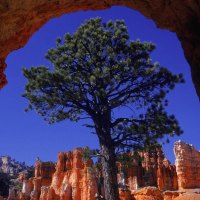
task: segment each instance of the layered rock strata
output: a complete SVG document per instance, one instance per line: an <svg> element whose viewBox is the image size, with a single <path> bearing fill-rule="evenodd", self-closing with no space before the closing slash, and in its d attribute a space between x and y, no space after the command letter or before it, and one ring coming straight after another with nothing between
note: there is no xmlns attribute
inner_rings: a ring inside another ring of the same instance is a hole
<svg viewBox="0 0 200 200"><path fill-rule="evenodd" d="M200 3L196 0L189 0L191 1L183 0L170 1L162 0L145 0L147 1L136 0L132 1L128 0L84 0L86 1L78 0L74 1L68 0L50 0L52 1L42 0L35 1L29 0L14 0L16 1L8 0L2 0L0 3L0 87L3 87L7 83L4 71L6 66L5 61L6 58L9 53L24 46L32 34L36 31L51 18L57 17L63 14L68 13L85 10L97 10L109 8L117 5L126 6L140 12L148 18L153 20L159 28L166 29L175 32L182 45L185 55L191 67L191 74L198 94L200 97L200 40L199 36L200 30Z"/></svg>

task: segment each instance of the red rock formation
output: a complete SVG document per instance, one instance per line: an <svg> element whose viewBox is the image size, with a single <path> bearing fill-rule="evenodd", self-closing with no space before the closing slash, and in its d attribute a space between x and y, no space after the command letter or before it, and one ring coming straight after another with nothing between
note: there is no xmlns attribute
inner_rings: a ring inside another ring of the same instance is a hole
<svg viewBox="0 0 200 200"><path fill-rule="evenodd" d="M200 189L194 189L195 187L199 187L199 179L200 173L199 169L200 161L200 153L197 151L190 145L179 141L175 143L174 151L176 158L177 174L176 171L176 167L169 162L165 157L161 149L157 149L156 151L149 153L139 153L141 159L138 162L135 158L130 166L123 163L116 162L119 173L117 174L118 178L119 188L120 200L195 200L200 199ZM102 175L101 170L94 166L92 160L83 160L82 155L83 154L82 149L78 148L71 152L62 152L58 154L58 161L56 167L52 162L44 163L40 161L37 161L35 167L35 177L28 180L23 179L23 188L22 193L19 193L18 200L28 200L31 196L31 200L83 200L94 200L104 196L104 190L102 180ZM15 200L12 191L8 200ZM158 187L143 187L147 185L153 185ZM31 188L34 184L33 190L30 195ZM194 188L192 189L183 189L185 188ZM126 155L131 156L131 153ZM179 192L177 189L179 185Z"/></svg>
<svg viewBox="0 0 200 200"><path fill-rule="evenodd" d="M131 190L136 190L140 187L149 186L147 185L156 186L161 190L176 190L178 187L176 171L175 166L170 164L170 163L165 157L161 149L157 149L156 151L149 153L139 153L141 162L136 160L134 160L130 167L124 166L123 164L119 163L117 164L119 173L118 174L118 180L119 184L122 188L126 185Z"/></svg>
<svg viewBox="0 0 200 200"><path fill-rule="evenodd" d="M95 195L97 192L97 185L94 174L95 172L93 168L93 164L91 160L85 161L82 160L82 150L80 149L75 149L73 152L61 153L58 154L58 161L56 167L56 171L53 176L52 181L52 183L47 192L46 191L48 198L46 199L57 199L66 200L72 198L72 199L81 200L95 200Z"/></svg>
<svg viewBox="0 0 200 200"><path fill-rule="evenodd" d="M181 194L177 197L173 200L199 200L200 198L200 194L198 193L188 191L188 192Z"/></svg>
<svg viewBox="0 0 200 200"><path fill-rule="evenodd" d="M167 191L165 192L164 193L164 200L173 200L180 195L179 192L175 191Z"/></svg>
<svg viewBox="0 0 200 200"><path fill-rule="evenodd" d="M165 159L163 162L163 164L158 166L157 175L157 180L158 188L161 190L177 190L178 188L178 184L176 171L176 167L173 165L172 165Z"/></svg>
<svg viewBox="0 0 200 200"><path fill-rule="evenodd" d="M158 0L145 1L137 0L132 1L128 0L107 0L103 1L99 0L84 0L86 1L78 0L74 1L68 0L50 0L52 1L42 0L35 1L29 0L17 0L13 1L7 0L2 0L0 3L0 87L3 87L6 83L6 79L3 73L5 69L5 59L10 52L24 46L32 34L36 31L51 18L60 16L65 13L69 13L84 10L92 10L105 9L117 5L126 6L140 12L148 18L153 20L159 28L167 29L176 33L182 45L186 57L191 67L192 77L196 87L197 92L200 97L200 49L199 29L200 19L199 11L200 7L199 1L195 0L185 1L187 0L178 0L174 1Z"/></svg>
<svg viewBox="0 0 200 200"><path fill-rule="evenodd" d="M163 195L162 193L158 188L154 187L147 187L143 188L139 190L132 193L133 197L134 195L134 200L163 200Z"/></svg>
<svg viewBox="0 0 200 200"><path fill-rule="evenodd" d="M94 167L92 160L82 160L82 149L77 148L72 152L66 152L68 153L60 152L58 155L58 160L56 166L51 163L44 163L40 161L37 161L35 167L35 177L31 181L33 182L34 188L30 195L32 200L67 200L71 199L76 200L95 200L99 196L104 196L104 191L101 171ZM175 167L171 165L166 159L161 149L151 153L139 153L142 161L134 160L131 166L125 166L121 163L117 163L118 171L119 169L118 177L120 197L121 200L132 200L133 196L130 191L136 191L139 187L143 187L147 184L157 186L158 184L159 189L176 189L176 184L177 178L174 174ZM22 196L18 199L22 200L26 195ZM139 193L137 193L138 199L143 199L139 197ZM152 193L155 193L155 189L152 189Z"/></svg>
<svg viewBox="0 0 200 200"><path fill-rule="evenodd" d="M200 152L196 150L193 146L183 142L179 141L175 143L174 147L174 151L176 159L176 168L178 179L178 184L179 190L181 189L185 189L200 188Z"/></svg>
<svg viewBox="0 0 200 200"><path fill-rule="evenodd" d="M133 196L130 191L125 190L121 190L120 188L119 192L120 200L134 200Z"/></svg>
<svg viewBox="0 0 200 200"><path fill-rule="evenodd" d="M199 200L200 198L200 190L198 189L185 189L187 190L175 191L168 191L164 192L164 200Z"/></svg>
<svg viewBox="0 0 200 200"><path fill-rule="evenodd" d="M178 187L177 179L176 170L175 166L170 164L170 162L166 159L164 154L163 153L162 149L157 149L156 151L149 153L145 153L143 154L144 160L142 164L143 168L144 169L140 169L145 172L143 174L138 176L137 178L141 180L141 177L144 177L143 183L142 181L139 186L141 187L147 185L152 185L156 186L161 190L176 190Z"/></svg>
<svg viewBox="0 0 200 200"><path fill-rule="evenodd" d="M52 179L52 175L54 174L55 170L55 164L51 162L42 162L39 160L38 160L35 165L35 176L32 180L32 182L34 186L33 190L30 195L31 196L31 200L38 200L40 196L41 192L41 189L44 193L44 187L47 187L51 185Z"/></svg>

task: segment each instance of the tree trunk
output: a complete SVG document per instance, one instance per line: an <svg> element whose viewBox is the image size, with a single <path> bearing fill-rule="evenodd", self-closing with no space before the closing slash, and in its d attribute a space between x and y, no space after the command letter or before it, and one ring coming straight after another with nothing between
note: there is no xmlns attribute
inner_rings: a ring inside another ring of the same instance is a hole
<svg viewBox="0 0 200 200"><path fill-rule="evenodd" d="M107 111L103 109L100 110L104 110L104 112L96 116L93 120L95 124L95 127L97 135L99 140L100 146L100 151L102 168L102 172L104 180L105 199L108 200L119 200L119 195L117 178L117 174L116 159L115 150L112 139L111 134L110 122L111 120L111 113L109 109L107 109ZM106 105L107 99L104 103L102 100L102 105Z"/></svg>
<svg viewBox="0 0 200 200"><path fill-rule="evenodd" d="M104 179L105 198L107 200L119 200L119 196L117 178L117 174L116 161L114 149L112 144L109 145L109 142L106 142L106 144L102 144L102 141L100 141L100 146L101 144L100 150L102 167L102 171Z"/></svg>

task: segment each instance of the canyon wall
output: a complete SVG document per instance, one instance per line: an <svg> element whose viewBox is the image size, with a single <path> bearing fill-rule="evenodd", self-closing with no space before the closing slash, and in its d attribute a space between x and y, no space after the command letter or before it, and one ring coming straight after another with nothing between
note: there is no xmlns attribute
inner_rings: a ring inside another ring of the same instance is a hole
<svg viewBox="0 0 200 200"><path fill-rule="evenodd" d="M200 97L200 39L199 35L200 31L200 3L196 0L178 0L174 1L158 0L147 0L145 1L137 0L78 0L74 1L70 0L53 0L49 1L45 0L39 0L35 1L29 0L1 0L0 3L0 87L2 88L7 82L4 72L6 66L5 61L6 58L9 53L24 46L32 34L36 31L51 18L57 17L63 14L68 13L85 10L95 10L106 9L117 5L129 7L140 12L145 16L155 22L158 28L167 29L175 33L180 41L184 51L185 56L191 67L191 72L197 93Z"/></svg>

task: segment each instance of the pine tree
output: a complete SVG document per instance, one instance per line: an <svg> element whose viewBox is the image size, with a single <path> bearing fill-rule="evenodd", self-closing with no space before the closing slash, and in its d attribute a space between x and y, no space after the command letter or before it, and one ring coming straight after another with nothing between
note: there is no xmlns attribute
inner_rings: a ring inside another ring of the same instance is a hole
<svg viewBox="0 0 200 200"><path fill-rule="evenodd" d="M26 92L23 96L29 100L29 104L28 109L34 109L50 123L58 122L69 119L76 122L90 117L92 124L87 124L87 127L93 128L99 140L101 161L104 179L105 197L108 200L118 200L119 198L115 163L117 150L125 151L152 148L158 144L158 140L166 136L172 136L181 134L182 132L174 115L168 115L164 108L167 106L166 94L174 88L175 84L183 82L182 74L174 75L168 70L162 67L157 63L153 63L150 57L150 53L155 49L155 45L149 42L131 41L129 38L128 32L124 22L119 20L103 23L100 18L95 18L87 21L79 27L77 31L71 35L67 33L63 40L59 38L56 43L56 47L48 50L46 57L52 64L52 67L39 66L23 70L24 76L29 80L25 87ZM119 117L118 110L129 107L131 111L125 110L123 114Z"/></svg>

